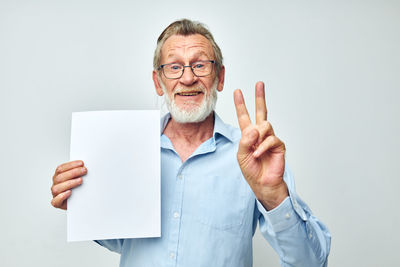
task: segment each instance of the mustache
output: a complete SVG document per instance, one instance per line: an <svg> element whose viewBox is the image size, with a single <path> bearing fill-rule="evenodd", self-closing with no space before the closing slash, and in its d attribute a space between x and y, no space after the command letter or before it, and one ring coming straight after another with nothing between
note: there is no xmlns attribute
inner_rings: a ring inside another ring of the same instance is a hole
<svg viewBox="0 0 400 267"><path fill-rule="evenodd" d="M202 86L196 86L194 87L184 87L175 89L174 94L183 93L194 92L198 92L205 93L206 91L204 87Z"/></svg>

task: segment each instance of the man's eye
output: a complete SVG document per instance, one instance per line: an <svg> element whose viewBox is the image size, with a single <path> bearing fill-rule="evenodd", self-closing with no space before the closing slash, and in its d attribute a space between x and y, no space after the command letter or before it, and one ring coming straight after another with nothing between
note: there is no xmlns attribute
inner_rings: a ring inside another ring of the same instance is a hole
<svg viewBox="0 0 400 267"><path fill-rule="evenodd" d="M204 64L202 63L197 63L193 65L193 68L198 69L204 68Z"/></svg>
<svg viewBox="0 0 400 267"><path fill-rule="evenodd" d="M179 65L170 65L170 69L173 70L180 70L182 67Z"/></svg>

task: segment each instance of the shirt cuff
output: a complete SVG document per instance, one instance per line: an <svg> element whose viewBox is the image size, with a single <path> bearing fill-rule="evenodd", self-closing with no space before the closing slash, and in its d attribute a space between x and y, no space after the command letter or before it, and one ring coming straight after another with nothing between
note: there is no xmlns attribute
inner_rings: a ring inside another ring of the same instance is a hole
<svg viewBox="0 0 400 267"><path fill-rule="evenodd" d="M289 196L284 199L280 205L273 209L268 212L261 203L257 199L257 207L260 212L264 217L267 222L269 222L274 232L279 232L287 229L291 227L301 220L301 219L297 214L292 204L290 197Z"/></svg>

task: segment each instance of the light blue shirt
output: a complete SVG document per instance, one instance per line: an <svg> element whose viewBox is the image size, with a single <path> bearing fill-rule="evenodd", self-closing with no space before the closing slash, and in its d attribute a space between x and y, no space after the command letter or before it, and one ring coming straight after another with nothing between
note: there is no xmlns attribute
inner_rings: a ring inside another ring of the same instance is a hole
<svg viewBox="0 0 400 267"><path fill-rule="evenodd" d="M274 209L267 212L257 199L242 175L236 159L236 154L241 134L240 130L225 124L215 113L215 120L213 136L198 147L194 153L183 164L168 137L161 133L161 226L161 238L102 240L96 241L104 247L121 254L120 267L201 267L252 267L252 239L258 223L262 234L279 255L282 266L310 267L317 266L327 266L327 259L330 249L330 235L326 227L313 215L307 206L296 194L291 173L286 168L284 178L288 186L290 196ZM162 133L170 118L168 113L162 120Z"/></svg>

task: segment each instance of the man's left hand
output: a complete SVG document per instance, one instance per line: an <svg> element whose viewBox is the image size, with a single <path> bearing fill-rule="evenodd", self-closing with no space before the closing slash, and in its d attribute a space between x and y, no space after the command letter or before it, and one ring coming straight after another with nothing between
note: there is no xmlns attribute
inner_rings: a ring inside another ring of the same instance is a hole
<svg viewBox="0 0 400 267"><path fill-rule="evenodd" d="M234 99L238 120L242 134L237 155L239 165L244 176L258 199L268 211L276 207L288 196L288 192L286 184L283 179L285 164L285 146L283 142L275 136L272 126L267 120L267 110L265 100L264 82L258 82L255 89L256 119L256 124L252 124L246 107L242 93L239 89L234 91Z"/></svg>

